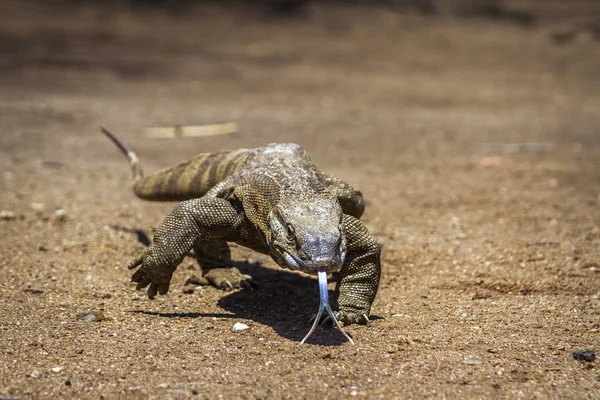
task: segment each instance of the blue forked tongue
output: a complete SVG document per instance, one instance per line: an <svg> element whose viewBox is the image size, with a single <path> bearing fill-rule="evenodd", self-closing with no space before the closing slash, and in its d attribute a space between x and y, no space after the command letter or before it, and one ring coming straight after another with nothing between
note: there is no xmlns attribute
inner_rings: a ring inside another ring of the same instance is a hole
<svg viewBox="0 0 600 400"><path fill-rule="evenodd" d="M354 344L353 340L349 336L342 328L339 323L329 304L328 292L327 273L324 271L318 271L318 282L319 286L320 300L319 309L313 324L310 330L304 338L302 339L301 344L303 344L312 334L316 329L320 322L324 310L327 311L328 316L333 322L336 327L348 340L353 346Z"/></svg>

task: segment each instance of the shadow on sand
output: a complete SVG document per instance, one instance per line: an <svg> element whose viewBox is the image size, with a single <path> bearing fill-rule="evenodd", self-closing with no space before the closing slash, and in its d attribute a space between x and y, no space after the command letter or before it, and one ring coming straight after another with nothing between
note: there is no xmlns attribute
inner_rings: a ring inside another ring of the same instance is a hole
<svg viewBox="0 0 600 400"><path fill-rule="evenodd" d="M246 319L272 327L279 335L288 339L300 342L311 327L310 317L317 312L319 304L319 297L317 281L316 277L301 275L284 270L278 270L262 267L258 264L251 264L243 262L234 262L233 266L239 269L244 274L251 275L258 287L254 289L239 289L224 295L217 304L232 314L218 313L165 313L136 310L132 312L169 318L205 318L210 317L238 319ZM332 328L330 324L325 324L316 330L306 343L310 344L328 346L339 346L347 341L337 330ZM329 295L333 308L336 304L336 294L330 289Z"/></svg>

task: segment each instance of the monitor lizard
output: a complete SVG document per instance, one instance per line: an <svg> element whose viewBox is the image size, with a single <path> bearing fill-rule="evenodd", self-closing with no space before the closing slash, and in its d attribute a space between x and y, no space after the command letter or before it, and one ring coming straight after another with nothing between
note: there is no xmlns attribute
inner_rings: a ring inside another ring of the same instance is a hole
<svg viewBox="0 0 600 400"><path fill-rule="evenodd" d="M344 324L367 324L379 284L381 272L380 257L381 247L359 219L365 210L361 192L342 180L320 171L306 152L296 144L269 144L263 147L200 154L175 166L144 176L137 155L117 136L102 127L102 132L111 139L128 158L134 179L133 192L139 198L156 201L176 201L180 202L157 228L152 243L136 258L127 265L129 269L139 268L132 276L138 290L148 287L147 294L150 299L167 294L172 274L192 248L200 260L217 260L222 266L231 262L228 242L233 242L270 256L281 267L314 275L340 271L336 287L338 309L333 316ZM230 287L233 281L239 288L244 279L234 279L241 273L231 266L231 279L224 279Z"/></svg>

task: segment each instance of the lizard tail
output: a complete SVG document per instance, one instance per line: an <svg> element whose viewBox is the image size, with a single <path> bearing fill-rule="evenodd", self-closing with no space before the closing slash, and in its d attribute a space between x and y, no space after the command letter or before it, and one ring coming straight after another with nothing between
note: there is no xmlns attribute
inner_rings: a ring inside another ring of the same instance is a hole
<svg viewBox="0 0 600 400"><path fill-rule="evenodd" d="M139 159L135 153L119 138L114 134L101 126L100 128L103 134L105 134L119 149L128 159L132 171L133 179L137 181L139 179L143 177L143 171L140 164Z"/></svg>
<svg viewBox="0 0 600 400"><path fill-rule="evenodd" d="M148 176L144 176L137 155L118 137L104 128L100 130L127 156L135 180L133 191L136 196L145 200L158 201L182 201L201 197L218 183L243 167L252 156L252 152L245 149L200 154L191 159L169 168L158 171Z"/></svg>

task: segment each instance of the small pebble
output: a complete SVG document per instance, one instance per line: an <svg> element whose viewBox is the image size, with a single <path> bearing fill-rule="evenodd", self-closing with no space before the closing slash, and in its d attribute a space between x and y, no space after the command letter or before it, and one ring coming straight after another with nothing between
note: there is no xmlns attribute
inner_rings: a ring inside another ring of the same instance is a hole
<svg viewBox="0 0 600 400"><path fill-rule="evenodd" d="M4 210L0 211L0 220L13 220L17 219L17 213L12 211L7 210Z"/></svg>
<svg viewBox="0 0 600 400"><path fill-rule="evenodd" d="M91 311L87 311L89 312L84 312L76 314L76 318L81 321L92 322L98 322L103 320L106 319L105 315L100 311L101 312Z"/></svg>
<svg viewBox="0 0 600 400"><path fill-rule="evenodd" d="M33 202L35 203L31 203L30 206L32 209L34 211L39 214L43 213L44 209L45 211L45 207L44 203L43 203Z"/></svg>
<svg viewBox="0 0 600 400"><path fill-rule="evenodd" d="M478 161L480 161L480 165L485 168L496 167L500 167L504 165L505 165L506 161L503 157L497 156L486 156L488 157L483 157Z"/></svg>
<svg viewBox="0 0 600 400"><path fill-rule="evenodd" d="M57 209L54 213L54 219L59 222L61 222L65 221L67 216L65 210L61 209Z"/></svg>
<svg viewBox="0 0 600 400"><path fill-rule="evenodd" d="M72 384L70 380L68 378L65 382L65 385L68 386L72 386Z"/></svg>
<svg viewBox="0 0 600 400"><path fill-rule="evenodd" d="M30 373L30 377L35 378L33 379L38 379L41 375L41 374L39 370L33 370L31 374Z"/></svg>
<svg viewBox="0 0 600 400"><path fill-rule="evenodd" d="M600 268L600 263L587 263L582 266L583 269L589 269L593 271Z"/></svg>
<svg viewBox="0 0 600 400"><path fill-rule="evenodd" d="M463 359L462 363L466 365L479 365L483 364L483 360L469 356Z"/></svg>
<svg viewBox="0 0 600 400"><path fill-rule="evenodd" d="M235 323L233 327L233 331L243 331L251 328L248 325L238 322L236 323Z"/></svg>
<svg viewBox="0 0 600 400"><path fill-rule="evenodd" d="M51 372L57 374L61 373L63 369L63 367L55 367L51 369Z"/></svg>
<svg viewBox="0 0 600 400"><path fill-rule="evenodd" d="M473 300L478 299L484 299L491 298L493 295L491 291L483 288L478 288L472 298Z"/></svg>
<svg viewBox="0 0 600 400"><path fill-rule="evenodd" d="M85 351L81 348L78 348L75 350L76 354L83 354L84 352Z"/></svg>
<svg viewBox="0 0 600 400"><path fill-rule="evenodd" d="M587 351L576 351L572 353L574 359L588 362L592 362L595 361L596 357L594 352L590 350L585 350Z"/></svg>
<svg viewBox="0 0 600 400"><path fill-rule="evenodd" d="M23 288L23 292L35 294L39 294L44 293L44 290L41 289L36 287L29 287L24 289Z"/></svg>
<svg viewBox="0 0 600 400"><path fill-rule="evenodd" d="M527 258L526 261L540 261L545 260L546 257L543 254L539 253L534 255L533 255Z"/></svg>
<svg viewBox="0 0 600 400"><path fill-rule="evenodd" d="M195 285L187 284L189 285L185 285L182 289L182 292L185 294L193 294L196 290L197 287Z"/></svg>

